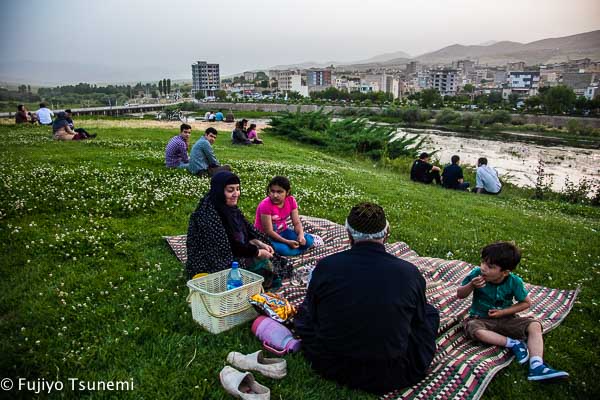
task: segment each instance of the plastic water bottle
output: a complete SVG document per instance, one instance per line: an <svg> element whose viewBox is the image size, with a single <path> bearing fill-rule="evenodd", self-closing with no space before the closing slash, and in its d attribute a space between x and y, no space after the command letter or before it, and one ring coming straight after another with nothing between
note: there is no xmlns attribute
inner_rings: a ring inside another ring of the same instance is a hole
<svg viewBox="0 0 600 400"><path fill-rule="evenodd" d="M235 289L235 288L243 286L243 282L241 274L238 266L238 262L233 261L235 262L232 262L232 266L227 278L227 290Z"/></svg>

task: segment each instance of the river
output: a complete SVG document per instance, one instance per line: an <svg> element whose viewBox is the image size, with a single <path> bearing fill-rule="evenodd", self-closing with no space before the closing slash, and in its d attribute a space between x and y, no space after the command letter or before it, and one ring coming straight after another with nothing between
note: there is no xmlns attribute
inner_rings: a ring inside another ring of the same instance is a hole
<svg viewBox="0 0 600 400"><path fill-rule="evenodd" d="M536 134L507 133L502 140L493 140L469 137L462 137L460 133L454 132L445 132L427 129L399 129L397 135L420 135L426 139L423 145L423 151L431 152L437 150L433 157L439 160L444 165L449 163L452 155L459 155L462 165L468 165L475 166L479 157L486 157L489 165L497 169L499 174L515 185L523 187L533 187L537 178L536 170L541 159L544 163L544 173L548 175L545 181L552 180L551 188L555 191L562 191L565 187L566 180L577 183L584 178L591 179L600 182L600 149L586 149L561 145L548 145L532 143L528 139L535 138Z"/></svg>

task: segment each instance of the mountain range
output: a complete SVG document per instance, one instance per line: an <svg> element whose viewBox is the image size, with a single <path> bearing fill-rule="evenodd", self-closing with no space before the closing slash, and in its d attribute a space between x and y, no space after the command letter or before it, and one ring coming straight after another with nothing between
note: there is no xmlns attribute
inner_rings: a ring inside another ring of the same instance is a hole
<svg viewBox="0 0 600 400"><path fill-rule="evenodd" d="M477 45L466 45L454 44L435 51L412 57L403 52L385 53L365 60L348 63L329 62L325 63L305 63L274 67L270 69L310 68L313 67L320 68L331 65L353 69L365 69L377 67L401 65L411 61L416 61L426 64L449 64L453 61L464 59L477 60L479 64L498 65L504 65L509 62L523 61L528 65L532 65L566 61L570 59L589 58L593 60L600 60L600 30L556 38L550 38L527 43L512 42L510 41L488 42Z"/></svg>
<svg viewBox="0 0 600 400"><path fill-rule="evenodd" d="M376 67L390 67L403 65L410 61L416 61L426 64L448 64L455 60L466 59L477 60L479 64L504 65L508 62L523 61L528 65L543 64L587 57L593 60L600 60L600 30L556 38L550 38L527 43L504 41L483 43L479 45L468 45L454 44L432 52L413 57L402 51L391 52L352 62L329 61L325 62L306 62L295 64L274 66L267 69L302 69L314 67L321 68L332 65L349 69L364 70ZM142 82L155 81L169 74L161 67L118 67L106 65L75 63L57 63L30 61L12 62L0 61L0 83L17 84L23 83L38 86L51 86L59 84L83 82L106 83ZM171 75L176 78L186 73L172 71Z"/></svg>

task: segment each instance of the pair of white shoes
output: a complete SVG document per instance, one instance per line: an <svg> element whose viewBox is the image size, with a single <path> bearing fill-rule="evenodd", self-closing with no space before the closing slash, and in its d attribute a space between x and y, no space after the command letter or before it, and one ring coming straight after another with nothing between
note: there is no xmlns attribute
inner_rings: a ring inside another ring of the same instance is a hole
<svg viewBox="0 0 600 400"><path fill-rule="evenodd" d="M220 373L220 381L227 392L238 398L246 400L270 400L270 389L267 387L258 383L250 372L241 372L229 366L225 366ZM246 355L236 352L230 352L227 357L227 362L237 368L244 370L249 370L258 372L267 377L275 379L281 379L286 376L287 370L287 364L285 359L277 358L265 358L261 350L254 353Z"/></svg>

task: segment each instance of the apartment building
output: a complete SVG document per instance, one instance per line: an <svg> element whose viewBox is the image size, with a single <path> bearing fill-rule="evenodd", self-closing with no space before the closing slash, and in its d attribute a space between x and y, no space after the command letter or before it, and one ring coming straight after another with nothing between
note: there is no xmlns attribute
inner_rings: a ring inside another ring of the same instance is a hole
<svg viewBox="0 0 600 400"><path fill-rule="evenodd" d="M243 74L245 81L254 81L256 77L256 73L249 71L247 71L243 73Z"/></svg>
<svg viewBox="0 0 600 400"><path fill-rule="evenodd" d="M438 70L430 71L430 80L431 88L436 89L443 96L455 96L458 90L458 85L459 81L458 76L458 71L454 69L444 69Z"/></svg>
<svg viewBox="0 0 600 400"><path fill-rule="evenodd" d="M219 64L210 64L205 61L198 61L194 64L192 64L192 97L198 92L202 92L206 96L215 96L216 91L220 89L220 77Z"/></svg>
<svg viewBox="0 0 600 400"><path fill-rule="evenodd" d="M524 98L537 95L540 81L540 71L514 71L508 73L508 82L502 92L503 99L507 100L511 94L515 94L519 96L519 98Z"/></svg>
<svg viewBox="0 0 600 400"><path fill-rule="evenodd" d="M323 86L328 87L332 85L332 75L331 70L327 69L318 69L312 68L306 71L307 83L308 87L317 86Z"/></svg>
<svg viewBox="0 0 600 400"><path fill-rule="evenodd" d="M596 74L590 73L573 73L567 72L562 74L562 84L571 88L572 88L577 96L584 96L587 88L593 83L596 77Z"/></svg>

